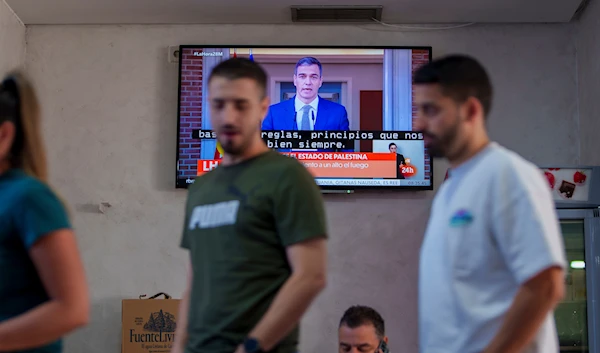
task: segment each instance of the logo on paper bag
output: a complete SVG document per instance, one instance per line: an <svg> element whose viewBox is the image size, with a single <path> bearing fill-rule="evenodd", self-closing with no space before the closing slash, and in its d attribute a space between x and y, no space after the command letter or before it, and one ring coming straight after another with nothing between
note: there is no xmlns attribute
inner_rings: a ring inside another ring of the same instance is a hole
<svg viewBox="0 0 600 353"><path fill-rule="evenodd" d="M151 313L148 320L143 327L145 331L156 332L175 332L176 328L175 316L169 313L165 313L161 310L158 312Z"/></svg>
<svg viewBox="0 0 600 353"><path fill-rule="evenodd" d="M143 327L143 332L137 331L134 329L129 329L129 343L141 343L141 348L149 352L158 353L169 352L173 344L176 328L176 322L174 314L161 310L157 312L151 312L148 320L144 322L142 318L137 318L138 325Z"/></svg>

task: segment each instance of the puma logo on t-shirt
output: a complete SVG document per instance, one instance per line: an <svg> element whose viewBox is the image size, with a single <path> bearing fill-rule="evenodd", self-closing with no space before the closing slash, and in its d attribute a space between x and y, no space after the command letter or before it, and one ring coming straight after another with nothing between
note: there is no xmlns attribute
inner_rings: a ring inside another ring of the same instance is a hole
<svg viewBox="0 0 600 353"><path fill-rule="evenodd" d="M203 229L235 224L240 203L238 199L231 201L221 202L213 204L198 206L195 207L192 213L189 224L189 229L193 230L197 228Z"/></svg>

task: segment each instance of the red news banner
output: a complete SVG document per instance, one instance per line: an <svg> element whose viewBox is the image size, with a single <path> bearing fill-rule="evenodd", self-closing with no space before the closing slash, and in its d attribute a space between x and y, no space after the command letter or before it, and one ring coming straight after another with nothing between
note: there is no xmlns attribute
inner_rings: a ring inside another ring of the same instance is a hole
<svg viewBox="0 0 600 353"><path fill-rule="evenodd" d="M298 159L311 173L316 178L397 178L397 167L406 179L414 176L417 172L416 167L410 164L409 159L406 160L406 165L398 166L395 153L328 152L293 152L281 154ZM201 175L215 168L220 164L221 160L198 160L197 175Z"/></svg>

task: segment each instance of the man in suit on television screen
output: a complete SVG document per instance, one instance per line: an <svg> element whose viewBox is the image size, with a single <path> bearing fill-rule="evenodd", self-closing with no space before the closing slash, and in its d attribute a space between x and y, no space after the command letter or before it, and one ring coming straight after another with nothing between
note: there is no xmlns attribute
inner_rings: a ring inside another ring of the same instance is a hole
<svg viewBox="0 0 600 353"><path fill-rule="evenodd" d="M406 166L406 162L405 159L403 155L397 152L397 145L394 143L390 143L389 146L389 151L396 154L396 163L397 165L396 170L397 174L396 178L399 179L405 179L405 178L402 172L402 166Z"/></svg>
<svg viewBox="0 0 600 353"><path fill-rule="evenodd" d="M262 130L329 130L340 131L349 130L349 122L346 108L342 105L319 97L318 92L323 83L321 63L315 57L304 57L297 62L293 79L297 91L293 98L271 105L262 125Z"/></svg>

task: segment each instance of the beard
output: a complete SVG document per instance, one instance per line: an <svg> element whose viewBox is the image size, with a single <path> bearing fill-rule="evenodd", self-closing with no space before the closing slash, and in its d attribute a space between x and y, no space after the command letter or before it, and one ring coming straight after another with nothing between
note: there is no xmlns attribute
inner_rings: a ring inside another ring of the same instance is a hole
<svg viewBox="0 0 600 353"><path fill-rule="evenodd" d="M433 158L443 158L444 156L443 152L440 147L432 143L428 147L428 151L429 155Z"/></svg>
<svg viewBox="0 0 600 353"><path fill-rule="evenodd" d="M243 130L245 129L235 129L230 126L225 126L220 132L234 131L238 133L231 138L230 138L218 133L217 138L224 152L229 155L236 157L244 154L250 148L252 144L256 134L260 134L261 126L257 125L256 130L248 131Z"/></svg>
<svg viewBox="0 0 600 353"><path fill-rule="evenodd" d="M220 143L223 150L226 154L233 156L237 156L242 154L247 148L248 144L245 137L241 136L237 141L234 139L219 139L219 143Z"/></svg>
<svg viewBox="0 0 600 353"><path fill-rule="evenodd" d="M444 132L436 136L426 131L423 131L423 135L429 138L431 142L427 147L429 155L433 158L448 158L448 154L451 153L450 149L452 145L456 142L459 134L460 127L460 123L461 119L457 118L454 124L453 124Z"/></svg>

